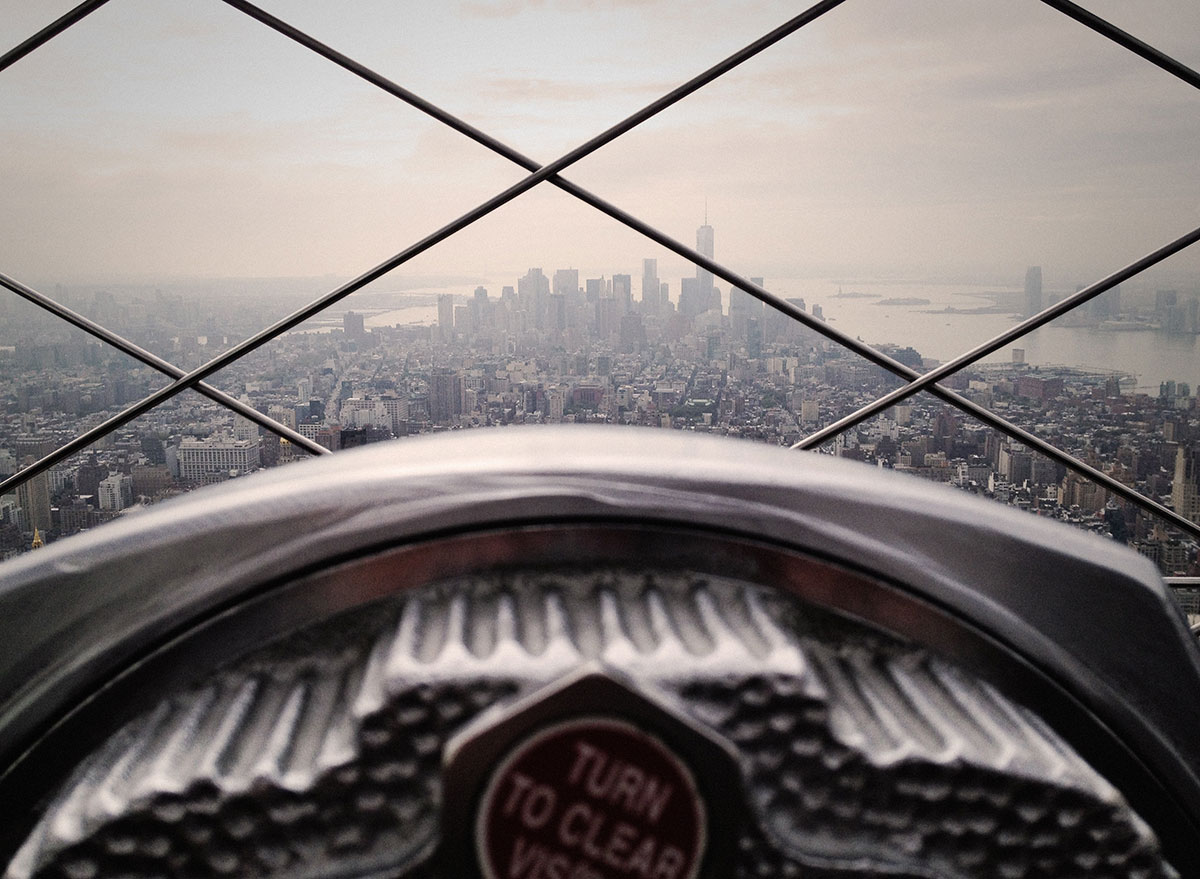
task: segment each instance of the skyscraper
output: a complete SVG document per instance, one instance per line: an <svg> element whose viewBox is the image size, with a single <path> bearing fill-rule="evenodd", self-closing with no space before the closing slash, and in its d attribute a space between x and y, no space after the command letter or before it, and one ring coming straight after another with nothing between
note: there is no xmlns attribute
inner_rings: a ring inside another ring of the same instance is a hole
<svg viewBox="0 0 1200 879"><path fill-rule="evenodd" d="M554 272L552 287L552 294L573 297L579 291L579 269L559 269Z"/></svg>
<svg viewBox="0 0 1200 879"><path fill-rule="evenodd" d="M439 294L437 299L438 315L438 327L443 341L448 342L453 339L454 327L454 294Z"/></svg>
<svg viewBox="0 0 1200 879"><path fill-rule="evenodd" d="M1172 504L1176 513L1194 522L1200 523L1200 443L1180 446L1177 450L1174 477L1172 485Z"/></svg>
<svg viewBox="0 0 1200 879"><path fill-rule="evenodd" d="M43 472L18 486L16 491L18 503L23 511L24 519L23 530L39 529L47 532L51 527L51 508L48 473ZM25 467L35 462L31 456L24 461Z"/></svg>
<svg viewBox="0 0 1200 879"><path fill-rule="evenodd" d="M1027 318L1043 310L1042 271L1040 265L1027 268L1025 280L1025 307L1024 314Z"/></svg>
<svg viewBox="0 0 1200 879"><path fill-rule="evenodd" d="M660 302L661 287L657 272L657 259L644 259L641 293L642 311L647 314L659 314L664 310Z"/></svg>
<svg viewBox="0 0 1200 879"><path fill-rule="evenodd" d="M632 311L632 285L631 276L627 274L613 274L612 281L613 297L616 301L618 314L626 314Z"/></svg>
<svg viewBox="0 0 1200 879"><path fill-rule="evenodd" d="M720 301L714 292L714 286L712 273L697 265L697 272L698 296L701 312L714 308L720 310ZM710 259L715 259L714 242L714 230L707 222L707 216L704 224L697 229L697 251Z"/></svg>
<svg viewBox="0 0 1200 879"><path fill-rule="evenodd" d="M679 308L679 313L690 318L702 313L705 309L699 293L699 279L686 277L681 279L680 285Z"/></svg>
<svg viewBox="0 0 1200 879"><path fill-rule="evenodd" d="M365 336L364 315L352 311L348 311L344 314L343 321L343 329L346 336L350 339L357 341L361 341Z"/></svg>
<svg viewBox="0 0 1200 879"><path fill-rule="evenodd" d="M541 329L546 327L549 313L550 281L543 273L540 267L529 268L525 275L518 279L517 292L519 307L525 311L533 326Z"/></svg>
<svg viewBox="0 0 1200 879"><path fill-rule="evenodd" d="M428 408L430 420L436 424L445 424L462 411L461 378L455 370L447 368L434 368L431 373L429 381Z"/></svg>

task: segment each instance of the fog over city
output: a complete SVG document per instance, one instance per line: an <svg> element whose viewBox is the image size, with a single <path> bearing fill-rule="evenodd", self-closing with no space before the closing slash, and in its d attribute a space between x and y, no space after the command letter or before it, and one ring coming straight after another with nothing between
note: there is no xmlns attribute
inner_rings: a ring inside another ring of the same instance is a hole
<svg viewBox="0 0 1200 879"><path fill-rule="evenodd" d="M705 212L722 229L717 258L748 275L932 278L1017 283L1028 265L1043 264L1048 285L1086 284L1193 228L1200 216L1200 95L1185 84L1038 2L850 0L726 76L569 169L566 176L687 243ZM520 169L218 1L181 4L116 0L0 76L0 270L33 284L224 277L353 277L524 176ZM263 7L538 160L550 161L797 13L797 4L689 2L398 3L268 0ZM640 237L559 191L542 185L405 267L411 274L493 279L539 264L579 266L583 271L633 270L649 249ZM1200 6L1187 0L1094 1L1088 7L1193 67L1200 66ZM73 4L0 2L0 44L12 46ZM1188 251L1163 268L1187 277L1200 267L1200 257ZM684 261L659 253L664 278L692 273Z"/></svg>
<svg viewBox="0 0 1200 879"><path fill-rule="evenodd" d="M262 328L376 267L526 177L527 171L242 13L238 0L113 0L0 74L0 274L7 276L0 300L0 560L22 554L186 492L330 451L442 431L538 424L614 424L706 433L823 452L955 487L1131 545L1171 577L1200 573L1200 248L1188 248L938 382L962 395L953 408L923 392L872 414L862 411L910 375L942 365L1200 226L1200 95L1192 86L1035 0L849 0L565 170L563 176L745 279L734 285L548 183L538 185L320 313L307 313L263 343ZM552 162L798 14L795 4L674 2L409 3L264 0L263 8L537 162ZM1200 6L1190 0L1090 0L1088 7L1189 66L1200 67ZM71 2L0 0L0 46L13 46L71 8ZM35 306L29 286L149 352L119 352ZM212 386L144 402L171 379L193 370ZM767 290L779 310L736 286Z"/></svg>

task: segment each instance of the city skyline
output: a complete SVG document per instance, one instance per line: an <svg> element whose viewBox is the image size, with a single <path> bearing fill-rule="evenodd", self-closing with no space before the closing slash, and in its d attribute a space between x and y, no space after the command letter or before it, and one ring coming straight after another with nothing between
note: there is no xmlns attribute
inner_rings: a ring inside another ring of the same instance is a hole
<svg viewBox="0 0 1200 879"><path fill-rule="evenodd" d="M590 277L574 268L529 268L493 295L480 285L469 295L442 293L430 300L433 320L380 322L407 309L335 309L311 330L287 334L218 375L217 384L245 404L330 450L439 430L537 423L612 423L716 433L787 445L858 408L895 383L895 378L746 294L704 297L701 272L678 278L678 297L668 297L657 259L645 257L637 287L630 272ZM35 547L119 516L131 506L297 459L300 450L218 405L176 399L139 420L142 424L36 477L0 501L0 552ZM1196 361L1146 394L1118 371L1049 367L1026 361L1023 347L1006 363L980 364L954 379L971 401L1039 421L1039 431L1120 481L1191 512L1199 487L1191 449L1200 448ZM835 438L825 451L942 482L1130 542L1172 574L1196 565L1195 546L1085 478L940 404L919 397ZM19 319L0 343L0 396L8 406L0 438L0 477L12 473L91 421L149 392L152 373L66 334L65 325L51 322L30 334ZM250 330L262 322L226 300L199 300L157 290L150 301L62 288L57 295L185 367L194 367L239 336L209 331L233 319ZM1115 289L1073 314L1062 331L1093 334L1112 323L1115 338L1199 338L1200 301L1192 290L1157 289L1152 296L1124 297ZM1054 301L1041 284L1041 266L1030 266L1022 287L992 294L991 306L927 311L964 321L1002 321ZM789 296L789 304L820 319L845 317L848 302L884 314L936 304L926 299L838 288L825 303ZM928 368L937 362L917 349L870 338L872 345L911 367ZM706 219L696 232L698 248L714 255L719 235ZM1126 425L1153 423L1150 437L1135 439Z"/></svg>
<svg viewBox="0 0 1200 879"><path fill-rule="evenodd" d="M569 175L682 241L692 240L678 217L704 203L694 250L710 261L719 253L708 205L721 220L720 261L761 288L767 275L793 316L808 309L785 280L832 267L863 277L1011 277L1025 266L1024 298L985 291L986 304L928 309L947 327L1034 313L1186 230L1195 220L1189 184L1197 143L1186 110L1196 101L1127 54L1080 31L1040 4L1015 25L990 9L924 4L890 28L858 0L585 159ZM286 270L297 278L317 265L336 278L349 255L390 239L391 250L524 173L468 159L465 150L373 111L277 54L257 50L234 13L155 12L128 19L140 0L122 0L35 57L57 68L29 68L0 99L31 113L13 139L15 232L0 237L0 267L52 266L56 295L84 302L76 271L140 278L231 277L290 252ZM347 413L361 443L426 430L579 419L743 434L749 417L754 438L792 444L823 419L843 417L856 393L829 409L809 394L882 388L894 377L872 372L778 311L715 283L710 265L692 266L677 253L646 255L646 240L557 190L542 185L405 264L404 271L433 279L516 276L493 301L482 284L467 298L442 291L433 328L371 327L352 307L341 314L341 334L309 341L285 338L219 373L224 378L256 363L276 378L225 383L245 414L255 407L337 445ZM515 90L490 129L501 135L513 117L521 140L552 120L555 136L537 138L542 148L565 149L579 130L663 87L636 68L621 88L601 69L590 99L557 116L537 101L571 80L570 64L537 61L530 56L463 66L463 79L433 75L429 87L508 83ZM23 465L57 412L94 413L146 394L148 379L129 369L122 387L87 393L68 370L55 388L40 371L50 362L85 363L96 354L49 333L4 351L25 374L13 384L20 433L4 467ZM194 303L158 289L148 304L97 289L89 304L189 368L262 324L268 303L220 308L198 323ZM1072 313L1056 327L1196 336L1198 255L1185 249L1157 270L1187 282L1154 287L1152 311L1143 302L1148 277ZM449 50L470 46L484 28L493 42L536 20L540 37L573 63L588 56L565 37L599 21L593 10L559 7L530 19L522 9L464 4L410 17L406 63L427 49L423 37L454 32ZM186 485L184 453L203 453L220 478L289 459L285 445L258 455L255 423L234 421L231 433L220 425L151 434L144 459L164 440ZM1023 373L1047 360L1036 333L1013 352L1013 380L970 379L969 391L1047 402L1088 393ZM700 56L785 9L766 3L718 38L713 11L689 6L689 25L709 33L667 67L708 66ZM1189 443L1193 427L1190 367L1160 384L1164 442ZM1157 474L1119 459L1087 472L1129 502L1128 479L1159 497L1175 459L1159 448ZM865 341L848 323L827 334L879 364L870 344L914 368L931 368L938 360L873 329ZM637 40L664 47L688 28L659 29L646 8L615 7L602 27L646 23ZM1123 390L1120 371L1103 370L1103 416L1146 410L1151 395ZM324 347L329 355L320 371L281 377L274 357ZM931 299L841 288L830 298L872 299L898 316ZM256 128L291 132L286 149L228 140ZM879 466L913 469L925 450L871 450ZM1141 8L1143 19L1182 26L1187 13L1167 2ZM296 0L285 14L301 27L328 28L313 4ZM616 265L641 250L641 299L634 299L636 272L550 267ZM1096 505L1061 481L1053 514ZM101 507L122 506L131 486L102 480ZM958 402L1002 434L1021 435L975 403ZM383 387L392 404L354 406L358 391ZM837 436L834 454L858 453L862 430ZM387 201L387 214L354 203L371 172L370 198ZM8 517L46 520L31 494ZM1034 508L1051 499L1044 471L1034 479ZM1090 453L1070 435L1060 438L1081 461ZM516 385L506 357L528 358ZM206 79L220 38L221 76ZM290 414L279 381L302 398ZM683 383L664 397L653 376ZM996 457L972 441L953 451ZM191 55L168 58L163 49L186 44ZM831 304L827 327L850 313ZM189 322L169 314L177 304L193 314ZM69 99L46 92L75 84ZM121 40L135 52L111 54Z"/></svg>

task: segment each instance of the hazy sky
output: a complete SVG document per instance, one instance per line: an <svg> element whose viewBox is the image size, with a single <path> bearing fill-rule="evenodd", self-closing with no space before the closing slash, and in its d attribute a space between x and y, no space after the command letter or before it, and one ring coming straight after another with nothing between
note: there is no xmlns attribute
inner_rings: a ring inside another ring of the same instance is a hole
<svg viewBox="0 0 1200 879"><path fill-rule="evenodd" d="M1028 264L1042 264L1049 284L1087 283L1200 224L1200 93L1034 0L849 0L820 20L566 172L567 176L690 244L707 205L718 257L746 275L960 277L1019 284ZM113 0L79 25L0 75L0 271L38 285L124 278L164 282L177 277L356 275L522 177L524 172L216 0ZM549 161L798 12L805 3L546 0L542 2L261 0L264 7L541 161ZM400 271L512 278L529 265L639 274L641 257L657 256L673 290L690 267L572 198L543 185ZM1200 69L1200 4L1193 0L1087 0L1085 5L1192 66ZM59 0L0 0L0 45L12 46L73 5ZM1200 272L1200 253L1187 253L1171 266Z"/></svg>

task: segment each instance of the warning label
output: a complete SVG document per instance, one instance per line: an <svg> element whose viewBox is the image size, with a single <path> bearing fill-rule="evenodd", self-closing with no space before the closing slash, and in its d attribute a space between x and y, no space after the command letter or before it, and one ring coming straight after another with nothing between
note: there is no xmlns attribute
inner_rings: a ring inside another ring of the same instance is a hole
<svg viewBox="0 0 1200 879"><path fill-rule="evenodd" d="M475 829L480 862L487 879L693 879L699 867L705 843L705 811L689 769L660 740L621 720L595 718L564 723L541 731L517 747L494 772L482 799Z"/></svg>

